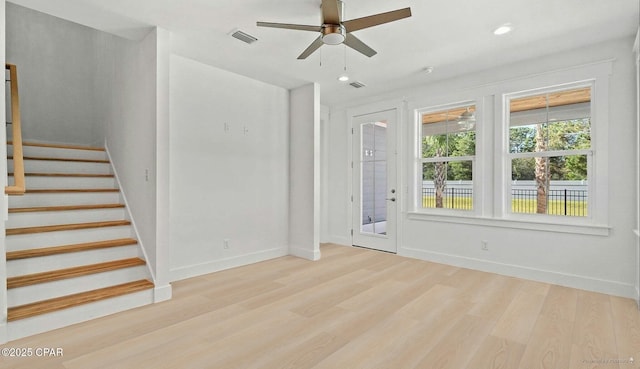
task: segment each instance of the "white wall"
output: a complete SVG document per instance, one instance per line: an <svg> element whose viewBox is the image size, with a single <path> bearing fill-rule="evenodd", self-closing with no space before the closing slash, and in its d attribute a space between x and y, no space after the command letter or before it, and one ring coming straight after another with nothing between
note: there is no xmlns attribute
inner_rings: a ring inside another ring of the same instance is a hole
<svg viewBox="0 0 640 369"><path fill-rule="evenodd" d="M609 141L605 145L609 159L608 165L610 176L608 185L609 221L610 230L608 236L594 236L499 227L488 223L475 225L445 222L440 219L410 219L407 213L407 198L402 205L403 211L399 226L400 237L399 254L418 258L598 291L630 297L635 295L634 281L636 270L634 243L632 234L636 194L633 188L635 175L633 163L635 144L633 73L631 47L633 40L629 38L544 57L465 76L456 79L431 83L411 90L395 91L384 96L332 107L329 139L332 150L330 155L328 183L330 194L329 207L330 217L328 241L350 244L350 221L348 217L351 204L348 200L350 191L349 144L347 108L363 105L405 100L409 105L438 96L451 95L460 91L488 89L493 84L608 59L615 58L610 84ZM412 143L404 142L400 149L401 165L409 173ZM400 123L405 138L413 125L413 114L408 112L406 121ZM482 239L489 242L489 253L480 249ZM401 178L405 189L412 178ZM496 119L487 124L499 124ZM490 138L485 142L491 144L494 140ZM490 103L485 109L494 109Z"/></svg>
<svg viewBox="0 0 640 369"><path fill-rule="evenodd" d="M154 29L147 37L139 42L126 40L116 36L100 32L96 38L96 65L94 74L96 79L96 113L94 119L106 127L105 143L110 155L135 225L140 241L157 284L168 284L168 267L159 268L157 253L167 249L168 245L158 250L156 241L157 201L163 201L157 197L157 164L156 160L158 109L158 30ZM163 275L167 280L162 281Z"/></svg>
<svg viewBox="0 0 640 369"><path fill-rule="evenodd" d="M155 161L156 203L156 241L155 245L156 253L155 258L156 286L155 301L160 301L171 297L170 276L169 272L170 268L170 184L170 87L170 32L157 27L155 31L157 44L156 51L156 149Z"/></svg>
<svg viewBox="0 0 640 369"><path fill-rule="evenodd" d="M6 4L6 44L7 62L17 65L20 86L23 140L102 145L104 137L103 127L94 119L95 106L94 51L94 42L99 32L90 28L10 3Z"/></svg>
<svg viewBox="0 0 640 369"><path fill-rule="evenodd" d="M155 28L141 41L132 41L10 3L7 8L8 53L18 66L24 139L50 142L73 143L101 146L106 144L137 230L140 242L158 287L169 286L167 255L168 251L168 188L168 159L164 157L157 158L156 153L160 139L165 154L168 148L168 124L169 36L167 31ZM160 246L156 241L157 222L163 224ZM157 180L158 172L162 175L162 183ZM157 214L158 202L163 210ZM164 197L158 197L157 187Z"/></svg>
<svg viewBox="0 0 640 369"><path fill-rule="evenodd" d="M320 240L320 107L319 102L320 96L319 85L314 83L297 88L290 92L290 131L289 140L290 144L289 161L289 213L289 254L311 260L318 260L320 256L319 244Z"/></svg>
<svg viewBox="0 0 640 369"><path fill-rule="evenodd" d="M171 279L176 280L284 255L288 253L288 214L289 94L287 90L241 76L176 55L172 55L170 73L170 207ZM229 248L223 248L227 239Z"/></svg>
<svg viewBox="0 0 640 369"><path fill-rule="evenodd" d="M3 221L0 224L0 280L6 280L6 255L5 232L5 222L8 212L8 201L7 197L4 193L0 197L0 210ZM7 301L6 284L0 284L0 344L7 342ZM5 60L5 55L6 36L5 29L5 0L0 0L0 60ZM2 173L0 183L0 188L4 188L7 184L6 153L6 144L0 144L0 173ZM5 89L1 89L0 94L0 111L5 111ZM0 142L6 143L6 130L0 130Z"/></svg>
<svg viewBox="0 0 640 369"><path fill-rule="evenodd" d="M640 28L639 26L636 36L634 44L636 75L636 169L636 192L639 196L636 200L636 220L634 233L636 237L636 262L637 260L635 285L636 291L636 300L640 309Z"/></svg>

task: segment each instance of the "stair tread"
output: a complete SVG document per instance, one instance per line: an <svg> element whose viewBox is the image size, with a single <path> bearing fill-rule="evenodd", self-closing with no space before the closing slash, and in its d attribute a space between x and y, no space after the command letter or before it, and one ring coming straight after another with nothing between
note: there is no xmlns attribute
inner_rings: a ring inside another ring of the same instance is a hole
<svg viewBox="0 0 640 369"><path fill-rule="evenodd" d="M116 176L113 174L104 174L82 173L25 173L25 176L29 176L52 177L96 177L113 178ZM14 176L14 173L8 173L8 176Z"/></svg>
<svg viewBox="0 0 640 369"><path fill-rule="evenodd" d="M24 194L49 193L80 193L101 192L119 192L119 188L109 188L87 189L70 189L27 189Z"/></svg>
<svg viewBox="0 0 640 369"><path fill-rule="evenodd" d="M137 244L137 240L132 238L122 238L120 239L115 239L103 241L99 241L66 245L40 248L14 251L10 251L6 253L6 261L30 258L77 252L94 250L99 249L132 245Z"/></svg>
<svg viewBox="0 0 640 369"><path fill-rule="evenodd" d="M131 258L100 263L62 269L7 278L7 289L29 286L36 284L50 282L77 277L110 271L132 267L136 266L145 265L145 261L139 258Z"/></svg>
<svg viewBox="0 0 640 369"><path fill-rule="evenodd" d="M51 161L63 161L70 162L93 163L103 163L107 164L110 163L109 160L90 159L68 158L43 157L27 156L23 156L23 160L28 160ZM7 156L7 159L13 159L13 156Z"/></svg>
<svg viewBox="0 0 640 369"><path fill-rule="evenodd" d="M21 145L25 146L46 147L50 148L71 149L83 150L98 151L106 151L105 148L100 147L88 146L68 144L57 144L49 143L27 142L23 141ZM8 145L12 145L14 143L10 140L6 142Z"/></svg>
<svg viewBox="0 0 640 369"><path fill-rule="evenodd" d="M123 208L126 206L124 204L114 203L112 204L100 204L78 205L56 206L33 207L17 208L10 208L8 213L20 213L37 212L60 211L86 210L107 209L119 208Z"/></svg>
<svg viewBox="0 0 640 369"><path fill-rule="evenodd" d="M76 230L93 228L97 228L128 225L132 223L127 220L117 220L115 221L110 221L94 222L84 223L64 224L58 225L38 226L34 227L12 228L6 229L6 236L15 235L37 233L72 230Z"/></svg>
<svg viewBox="0 0 640 369"><path fill-rule="evenodd" d="M137 292L153 288L154 284L146 279L136 281L80 293L60 297L9 308L7 321L13 321L44 314L93 302Z"/></svg>

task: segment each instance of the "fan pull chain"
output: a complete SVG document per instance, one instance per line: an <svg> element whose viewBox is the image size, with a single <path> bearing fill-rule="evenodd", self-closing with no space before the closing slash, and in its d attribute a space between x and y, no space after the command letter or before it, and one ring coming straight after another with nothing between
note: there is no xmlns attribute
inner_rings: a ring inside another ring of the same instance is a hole
<svg viewBox="0 0 640 369"><path fill-rule="evenodd" d="M344 71L346 75L347 69L347 47L348 46L344 45Z"/></svg>

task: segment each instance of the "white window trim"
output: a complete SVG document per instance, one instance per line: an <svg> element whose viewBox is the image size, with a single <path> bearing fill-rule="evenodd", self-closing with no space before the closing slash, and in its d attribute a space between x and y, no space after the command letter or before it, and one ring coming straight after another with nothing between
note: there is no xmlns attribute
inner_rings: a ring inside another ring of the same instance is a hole
<svg viewBox="0 0 640 369"><path fill-rule="evenodd" d="M414 188L409 192L413 192L412 201L410 214L426 214L456 216L477 216L481 214L481 203L478 195L482 190L481 183L477 179L477 175L480 171L477 159L479 154L479 137L483 137L480 131L482 124L482 120L480 117L483 111L480 103L481 99L462 99L457 102L431 105L427 107L418 108L414 108L414 120L412 123L415 128L415 136L412 138L415 146L413 162ZM474 130L476 135L476 151L474 156L462 156L431 158L422 158L422 149L421 140L423 136L421 119L421 115L435 112L469 106L474 104L475 110L476 121ZM471 210L459 209L437 208L422 208L422 163L445 162L455 162L457 161L472 161L473 193L473 207Z"/></svg>
<svg viewBox="0 0 640 369"><path fill-rule="evenodd" d="M608 224L608 167L609 81L613 71L614 58L600 61L483 85L437 96L433 95L423 97L408 104L407 109L414 112L413 121L407 123L407 127L412 127L407 133L409 162L406 173L408 180L406 211L407 219L516 229L522 229L588 235L609 236L611 228ZM504 174L507 163L511 165L508 156L496 154L508 151L504 145L506 131L504 127L505 101L500 96L519 91L531 91L544 86L558 86L575 83L577 81L593 81L594 85L592 93L592 121L598 122L592 126L592 142L591 151L598 153L589 170L596 175L589 187L594 192L588 213L593 215L590 223L572 224L570 219L562 223L557 222L558 216L551 219L532 219L523 220L504 217L505 199L503 195L506 191L507 181ZM424 106L436 107L447 101L476 101L476 152L474 164L474 211L455 211L449 213L435 209L428 211L417 207L417 190L421 184L416 161L420 149L418 142L420 127L417 116Z"/></svg>
<svg viewBox="0 0 640 369"><path fill-rule="evenodd" d="M608 174L606 162L596 168L595 162L602 162L596 152L606 154L606 146L601 150L597 149L603 147L603 139L601 135L606 132L608 121L602 114L598 116L597 111L608 110L608 93L598 93L597 86L602 85L601 76L572 82L556 83L547 87L542 86L517 92L503 93L501 110L503 119L501 127L502 145L500 152L495 154L504 157L502 182L504 190L501 195L496 193L496 198L502 198L502 206L498 209L502 219L526 222L543 223L550 223L569 226L590 226L601 227L608 223L607 209L607 194L596 190L599 183L606 183ZM511 99L578 88L590 87L592 92L591 107L591 148L586 150L566 150L550 151L539 153L509 153L509 146L510 111L509 107ZM555 215L516 213L511 211L512 184L511 175L511 163L513 158L530 157L566 156L569 155L587 155L588 183L589 183L588 192L587 217L572 217Z"/></svg>

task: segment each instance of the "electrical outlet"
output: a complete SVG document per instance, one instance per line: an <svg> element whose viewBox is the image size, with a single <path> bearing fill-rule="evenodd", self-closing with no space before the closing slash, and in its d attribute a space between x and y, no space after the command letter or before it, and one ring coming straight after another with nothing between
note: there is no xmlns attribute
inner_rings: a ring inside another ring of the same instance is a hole
<svg viewBox="0 0 640 369"><path fill-rule="evenodd" d="M229 249L229 239L224 239L223 244L223 248L225 249Z"/></svg>
<svg viewBox="0 0 640 369"><path fill-rule="evenodd" d="M488 241L484 240L482 240L481 243L481 250L486 251L488 251L489 250L488 245Z"/></svg>

